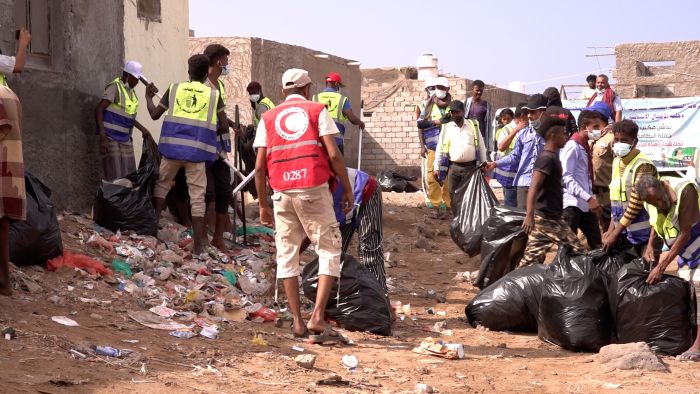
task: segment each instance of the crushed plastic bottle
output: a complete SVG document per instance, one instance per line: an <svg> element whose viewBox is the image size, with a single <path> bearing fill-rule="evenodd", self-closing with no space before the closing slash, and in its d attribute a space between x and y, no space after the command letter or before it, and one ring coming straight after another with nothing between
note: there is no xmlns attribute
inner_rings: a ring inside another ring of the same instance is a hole
<svg viewBox="0 0 700 394"><path fill-rule="evenodd" d="M95 354L103 356L118 358L121 357L122 353L120 350L109 346L93 346L92 349L94 350Z"/></svg>

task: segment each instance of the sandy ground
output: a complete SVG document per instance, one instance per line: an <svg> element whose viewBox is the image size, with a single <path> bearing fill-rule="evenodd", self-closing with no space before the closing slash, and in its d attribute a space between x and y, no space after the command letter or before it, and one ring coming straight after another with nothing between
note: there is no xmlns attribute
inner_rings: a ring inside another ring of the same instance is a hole
<svg viewBox="0 0 700 394"><path fill-rule="evenodd" d="M42 289L36 292L16 291L11 298L0 298L0 327L14 327L19 336L11 341L0 340L1 392L29 393L123 393L128 391L158 393L220 392L225 393L355 393L364 392L387 393L414 392L417 383L425 383L441 393L500 392L607 392L648 393L664 391L683 393L700 393L700 365L663 358L671 373L612 370L595 360L595 355L569 352L541 341L535 336L484 331L472 328L464 320L464 307L477 291L470 284L453 281L456 272L477 270L478 258L467 258L449 238L448 221L435 219L427 209L421 207L419 195L384 193L385 248L396 267L386 269L392 286L391 299L410 305L415 320L408 318L395 324L393 337L382 337L361 333L346 332L355 346L328 346L312 345L291 338L288 327L277 328L271 323L259 324L248 321L224 325L219 340L200 338L178 339L163 331L147 328L129 319L125 311L142 308L136 297L115 291L114 285L80 276L69 270L51 273L39 268L23 268L22 272L37 281ZM429 335L465 345L466 359L448 360L413 353L411 349ZM71 358L68 349L92 344L109 345L136 351L128 359L92 358L82 360ZM417 223L435 229L434 251L414 248L417 237ZM300 354L293 345L317 356L315 368L309 371L296 365L293 358ZM347 387L331 387L314 384L331 373L336 373L351 382ZM76 228L65 219L62 224L67 248L85 252L67 235ZM55 315L69 316L80 323L81 327L65 327L50 320ZM346 370L341 363L342 355L356 355L360 365L353 371ZM445 295L448 302L439 304L425 296L429 287ZM443 321L453 335L426 332L435 324ZM257 333L269 343L264 347L250 342ZM80 302L81 297L111 302L100 304ZM61 296L59 304L47 300L54 295ZM427 314L427 307L432 307L436 314Z"/></svg>

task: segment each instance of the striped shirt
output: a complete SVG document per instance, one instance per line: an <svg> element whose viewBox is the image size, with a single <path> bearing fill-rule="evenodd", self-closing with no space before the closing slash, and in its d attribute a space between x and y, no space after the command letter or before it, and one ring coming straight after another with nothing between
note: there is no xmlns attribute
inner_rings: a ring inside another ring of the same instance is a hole
<svg viewBox="0 0 700 394"><path fill-rule="evenodd" d="M634 187L632 187L628 204L623 216L620 221L621 225L626 227L629 226L643 208L643 202L639 197ZM637 170L635 178L632 184L636 184L637 179L644 175L650 175L657 176L657 169L651 164L640 164ZM626 159L621 160L620 165L620 174L624 171L626 166L633 158L637 156L636 154L629 154Z"/></svg>

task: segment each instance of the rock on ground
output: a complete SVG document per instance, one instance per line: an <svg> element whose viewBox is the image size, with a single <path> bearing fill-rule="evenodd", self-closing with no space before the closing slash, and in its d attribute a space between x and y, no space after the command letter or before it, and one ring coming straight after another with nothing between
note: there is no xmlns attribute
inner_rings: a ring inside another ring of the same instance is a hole
<svg viewBox="0 0 700 394"><path fill-rule="evenodd" d="M667 367L649 347L645 342L638 342L637 343L621 344L614 344L602 347L597 357L599 363L608 364L620 370L631 370L638 369L650 371L669 371Z"/></svg>
<svg viewBox="0 0 700 394"><path fill-rule="evenodd" d="M296 364L303 368L309 369L313 369L316 360L316 356L311 354L303 354L305 355L300 355L295 358L295 360Z"/></svg>

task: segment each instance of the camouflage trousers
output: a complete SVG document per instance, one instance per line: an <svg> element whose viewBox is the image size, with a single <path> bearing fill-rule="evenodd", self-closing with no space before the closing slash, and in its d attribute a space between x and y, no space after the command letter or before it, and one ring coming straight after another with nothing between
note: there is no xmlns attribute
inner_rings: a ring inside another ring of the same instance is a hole
<svg viewBox="0 0 700 394"><path fill-rule="evenodd" d="M524 256L521 260L519 266L524 266L536 263L540 264L544 263L545 256L552 246L558 246L563 243L570 244L575 252L584 253L585 247L573 232L568 224L562 218L558 219L548 219L535 213L535 221L534 228L529 235Z"/></svg>

